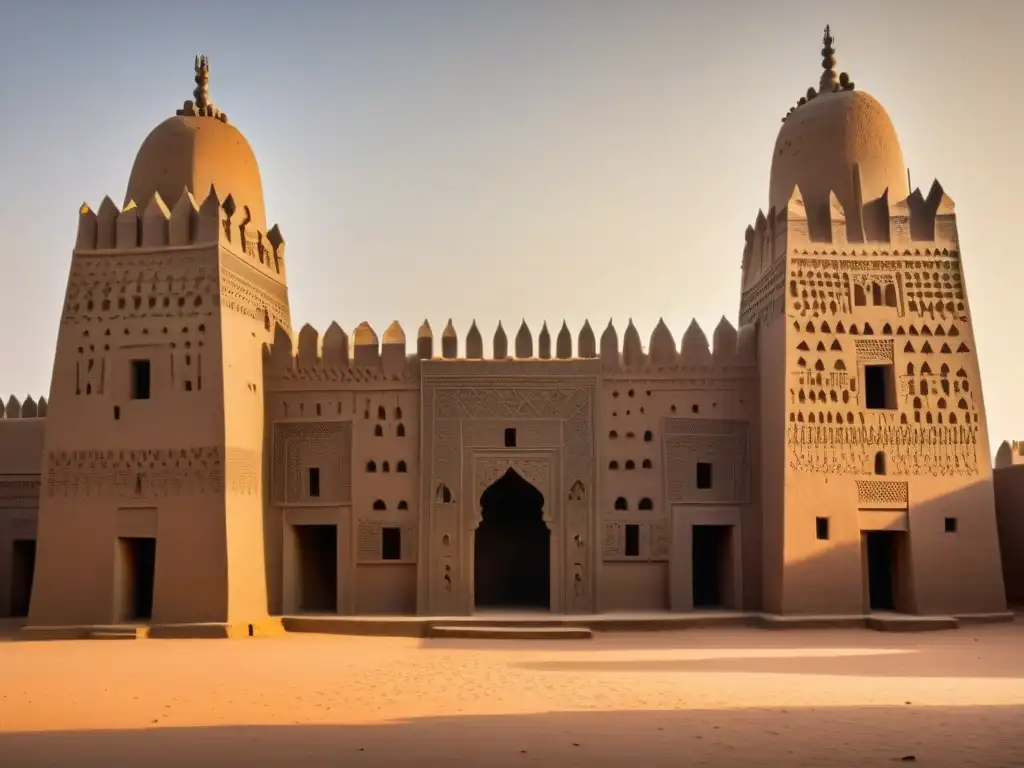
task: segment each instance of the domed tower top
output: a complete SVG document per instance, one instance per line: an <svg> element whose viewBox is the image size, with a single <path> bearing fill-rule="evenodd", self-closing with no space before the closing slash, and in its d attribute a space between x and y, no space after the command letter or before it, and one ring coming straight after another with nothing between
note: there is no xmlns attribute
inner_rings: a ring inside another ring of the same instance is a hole
<svg viewBox="0 0 1024 768"><path fill-rule="evenodd" d="M133 165L125 198L125 204L132 200L142 208L157 191L168 206L173 206L186 187L201 203L213 185L222 200L231 194L242 222L248 210L249 225L258 231L267 232L261 177L255 155L242 133L229 123L227 116L214 105L209 96L209 61L204 55L195 58L195 81L194 100L185 101L182 109L153 129L141 145Z"/></svg>
<svg viewBox="0 0 1024 768"><path fill-rule="evenodd" d="M817 89L812 87L784 119L775 144L771 167L770 204L778 210L786 205L794 189L798 184L805 203L815 205L827 204L832 191L848 215L860 210L860 206L878 198L888 189L890 200L903 200L909 195L907 175L897 134L887 112L879 102L863 91L856 91L846 72L837 76L834 43L830 28L826 25L823 42L823 69Z"/></svg>

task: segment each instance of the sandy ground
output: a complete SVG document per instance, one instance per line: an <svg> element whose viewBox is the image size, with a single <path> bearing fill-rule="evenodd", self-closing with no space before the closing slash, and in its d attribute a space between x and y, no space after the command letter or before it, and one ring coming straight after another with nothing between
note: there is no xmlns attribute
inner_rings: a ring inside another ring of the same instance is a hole
<svg viewBox="0 0 1024 768"><path fill-rule="evenodd" d="M862 630L779 631L744 629L601 635L590 641L458 641L304 635L235 641L166 641L0 642L0 766L84 765L139 766L175 765L472 766L867 766L901 764L928 766L1024 766L1024 621L925 634L886 634Z"/></svg>

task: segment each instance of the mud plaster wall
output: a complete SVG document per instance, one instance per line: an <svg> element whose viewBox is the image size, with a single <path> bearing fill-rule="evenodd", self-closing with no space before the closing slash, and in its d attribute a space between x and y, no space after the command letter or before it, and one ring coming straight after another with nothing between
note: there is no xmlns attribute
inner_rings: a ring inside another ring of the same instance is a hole
<svg viewBox="0 0 1024 768"><path fill-rule="evenodd" d="M1015 465L994 470L995 498L1001 557L1005 587L1008 601L1013 606L1024 606L1024 465Z"/></svg>
<svg viewBox="0 0 1024 768"><path fill-rule="evenodd" d="M975 346L958 257L901 258L881 256L869 260L837 257L789 258L786 277L786 506L784 530L786 574L782 597L783 612L858 612L865 607L861 544L864 510L905 508L910 544L903 570L909 572L907 610L948 613L1001 610L997 543L990 486L988 447ZM867 366L885 366L889 373L885 406L868 408L865 380ZM816 539L815 517L830 518L829 540ZM944 519L957 518L957 533L944 534ZM827 593L819 589L824 578L832 585Z"/></svg>

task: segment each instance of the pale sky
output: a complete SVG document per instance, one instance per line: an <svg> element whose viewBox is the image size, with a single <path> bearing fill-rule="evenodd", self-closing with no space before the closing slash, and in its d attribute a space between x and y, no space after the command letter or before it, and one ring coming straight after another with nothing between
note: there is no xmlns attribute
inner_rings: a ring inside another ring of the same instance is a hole
<svg viewBox="0 0 1024 768"><path fill-rule="evenodd" d="M121 203L135 153L148 132L190 97L194 54L211 56L211 96L250 140L261 166L269 222L279 223L287 241L293 323L324 329L334 319L349 331L365 319L380 333L396 318L411 339L425 316L438 333L451 316L462 339L475 317L487 348L499 318L511 337L524 316L536 336L545 319L554 336L564 317L575 335L587 317L598 334L612 317L621 333L630 317L646 341L661 316L678 340L694 316L709 334L722 315L737 323L743 230L767 204L771 152L782 114L819 78L822 26L832 24L839 68L886 106L895 123L914 185L926 190L936 177L956 203L967 287L972 306L992 440L1024 436L1024 415L1017 388L1024 374L1016 316L1024 258L1014 245L1024 224L1024 92L1017 59L1024 4L1016 0L807 2L640 0L457 0L147 3L5 0L0 15L0 97L7 108L0 143L0 210L6 242L0 290L0 394L46 394L80 203L97 207L105 194Z"/></svg>

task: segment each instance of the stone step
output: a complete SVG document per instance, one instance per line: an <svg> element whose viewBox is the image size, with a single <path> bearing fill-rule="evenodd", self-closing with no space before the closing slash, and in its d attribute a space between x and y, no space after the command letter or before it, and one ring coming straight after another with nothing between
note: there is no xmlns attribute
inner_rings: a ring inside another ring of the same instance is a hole
<svg viewBox="0 0 1024 768"><path fill-rule="evenodd" d="M959 629L959 623L956 618L949 616L935 616L875 613L868 616L865 623L868 628L878 631L899 632L912 632Z"/></svg>
<svg viewBox="0 0 1024 768"><path fill-rule="evenodd" d="M102 640L135 640L140 638L140 634L135 630L98 630L87 633L87 639Z"/></svg>
<svg viewBox="0 0 1024 768"><path fill-rule="evenodd" d="M518 640L578 640L591 639L593 635L592 631L585 627L570 627L562 626L554 627L468 626L453 626L441 625L429 627L427 635L434 638L463 639Z"/></svg>

